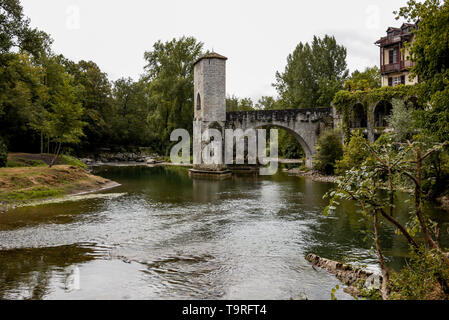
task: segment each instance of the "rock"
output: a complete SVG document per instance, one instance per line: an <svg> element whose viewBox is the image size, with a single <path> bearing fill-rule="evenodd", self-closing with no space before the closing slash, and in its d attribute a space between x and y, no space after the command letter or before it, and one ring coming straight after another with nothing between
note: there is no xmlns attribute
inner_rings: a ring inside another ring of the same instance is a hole
<svg viewBox="0 0 449 320"><path fill-rule="evenodd" d="M360 285L368 290L380 288L380 284L382 280L382 276L364 270L353 267L353 266L336 261L320 257L314 254L307 254L306 259L313 265L324 269L335 275L339 280L350 287L352 287L345 292L352 294L350 295L358 296L360 293L359 289Z"/></svg>
<svg viewBox="0 0 449 320"><path fill-rule="evenodd" d="M90 158L81 158L83 159L78 159L82 162L87 165L91 165L95 163L95 160Z"/></svg>
<svg viewBox="0 0 449 320"><path fill-rule="evenodd" d="M370 290L375 289L377 290L380 289L381 283L381 276L379 275L373 274L369 276L368 277L366 280L364 285L366 289Z"/></svg>
<svg viewBox="0 0 449 320"><path fill-rule="evenodd" d="M155 159L151 158L150 158L146 160L146 163L149 164L156 164L157 162Z"/></svg>

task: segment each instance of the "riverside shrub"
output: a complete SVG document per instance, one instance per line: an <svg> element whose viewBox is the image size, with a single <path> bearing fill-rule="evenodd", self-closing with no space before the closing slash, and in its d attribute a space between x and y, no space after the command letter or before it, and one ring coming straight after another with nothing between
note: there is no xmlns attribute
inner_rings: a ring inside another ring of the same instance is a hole
<svg viewBox="0 0 449 320"><path fill-rule="evenodd" d="M317 155L316 153L314 168L319 172L323 174L329 175L334 174L336 162L343 157L343 148L340 135L338 131L330 130L323 133L318 140L317 145Z"/></svg>

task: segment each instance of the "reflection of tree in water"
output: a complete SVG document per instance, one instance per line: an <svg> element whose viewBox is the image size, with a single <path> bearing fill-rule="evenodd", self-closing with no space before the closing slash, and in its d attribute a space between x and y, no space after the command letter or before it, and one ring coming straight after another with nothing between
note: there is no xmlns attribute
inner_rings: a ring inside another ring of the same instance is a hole
<svg viewBox="0 0 449 320"><path fill-rule="evenodd" d="M0 251L0 299L42 299L49 291L49 285L56 270L64 274L64 279L69 277L73 274L69 271L60 270L72 265L94 260L94 249L77 245L64 246L45 248L16 249ZM62 279L63 283L67 281Z"/></svg>

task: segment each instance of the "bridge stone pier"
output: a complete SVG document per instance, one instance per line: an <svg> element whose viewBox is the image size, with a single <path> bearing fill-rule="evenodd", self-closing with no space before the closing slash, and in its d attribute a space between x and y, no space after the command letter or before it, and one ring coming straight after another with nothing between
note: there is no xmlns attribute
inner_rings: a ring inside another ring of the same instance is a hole
<svg viewBox="0 0 449 320"><path fill-rule="evenodd" d="M209 53L197 60L194 65L194 159L202 159L202 152L205 142L201 141L202 133L211 128L219 130L224 140L225 135L225 129L240 129L244 130L276 127L284 129L291 133L301 145L306 156L306 166L311 168L316 149L316 144L320 135L325 129L333 127L333 108L288 109L284 110L269 110L226 112L226 62L227 58L216 53ZM217 165L206 165L201 160L199 164L195 164L191 174L201 176L209 173L217 175L222 172L226 177L229 173L225 164ZM225 141L222 141L224 147Z"/></svg>

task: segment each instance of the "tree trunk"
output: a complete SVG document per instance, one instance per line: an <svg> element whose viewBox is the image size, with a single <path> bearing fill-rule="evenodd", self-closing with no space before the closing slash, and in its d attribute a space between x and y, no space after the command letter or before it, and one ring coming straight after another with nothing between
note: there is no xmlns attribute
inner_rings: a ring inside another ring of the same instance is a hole
<svg viewBox="0 0 449 320"><path fill-rule="evenodd" d="M416 159L416 172L415 197L415 211L423 233L426 240L430 247L438 251L441 255L446 264L449 266L449 259L439 246L437 242L434 241L427 227L422 211L422 196L421 198L422 192L421 188L422 178L422 158L421 151L418 146L414 151Z"/></svg>
<svg viewBox="0 0 449 320"><path fill-rule="evenodd" d="M389 273L384 260L382 251L379 239L379 234L378 213L376 209L373 214L374 236L375 243L376 249L378 256L379 266L380 264L382 275L382 282L380 290L381 291L381 295L383 300L387 300L389 296L390 292L389 283Z"/></svg>
<svg viewBox="0 0 449 320"><path fill-rule="evenodd" d="M59 155L61 147L61 143L62 144L60 141L57 147L55 155L52 160L49 166L51 168L54 164Z"/></svg>

